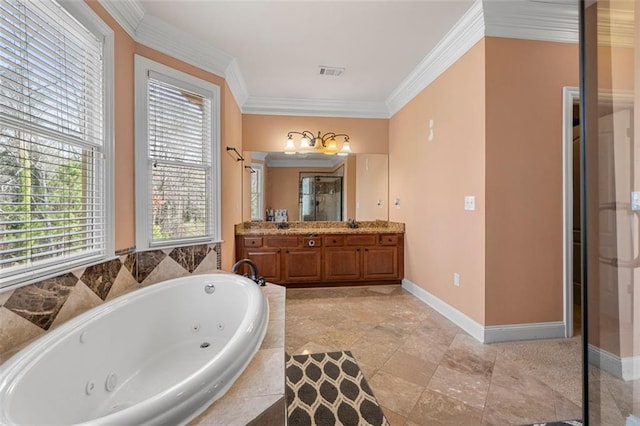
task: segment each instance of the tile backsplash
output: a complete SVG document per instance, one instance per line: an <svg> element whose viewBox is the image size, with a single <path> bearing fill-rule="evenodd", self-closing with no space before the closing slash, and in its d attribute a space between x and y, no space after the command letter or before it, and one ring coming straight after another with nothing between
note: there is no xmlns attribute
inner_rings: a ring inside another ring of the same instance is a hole
<svg viewBox="0 0 640 426"><path fill-rule="evenodd" d="M64 274L29 285L0 293L0 364L32 340L49 330L90 309L127 292L166 280L195 273L212 272L221 269L221 244L204 244L163 250L156 250L124 254L112 260L88 267L76 269Z"/></svg>

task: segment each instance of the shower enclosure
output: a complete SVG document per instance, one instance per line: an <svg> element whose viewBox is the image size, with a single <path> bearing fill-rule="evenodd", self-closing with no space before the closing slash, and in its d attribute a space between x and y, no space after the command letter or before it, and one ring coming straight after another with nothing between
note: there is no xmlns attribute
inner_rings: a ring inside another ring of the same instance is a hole
<svg viewBox="0 0 640 426"><path fill-rule="evenodd" d="M343 221L343 177L339 176L305 175L301 175L299 185L300 221Z"/></svg>
<svg viewBox="0 0 640 426"><path fill-rule="evenodd" d="M584 422L591 425L640 425L640 140L635 137L635 124L640 118L639 111L634 107L638 97L635 88L640 82L640 62L637 2L616 0L581 1L581 93L584 148L582 162L582 239L585 249L582 254L583 298L583 355L586 362L583 379Z"/></svg>

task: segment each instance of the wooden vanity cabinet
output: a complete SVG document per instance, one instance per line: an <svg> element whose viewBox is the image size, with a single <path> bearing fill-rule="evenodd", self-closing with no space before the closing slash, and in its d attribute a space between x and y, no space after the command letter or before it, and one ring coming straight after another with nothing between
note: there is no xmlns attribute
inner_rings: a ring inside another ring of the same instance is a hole
<svg viewBox="0 0 640 426"><path fill-rule="evenodd" d="M398 283L403 277L403 234L375 234L330 234L318 236L314 235L268 235L236 236L236 259L249 258L255 262L261 275L268 281L288 285L332 284L337 285L351 283Z"/></svg>

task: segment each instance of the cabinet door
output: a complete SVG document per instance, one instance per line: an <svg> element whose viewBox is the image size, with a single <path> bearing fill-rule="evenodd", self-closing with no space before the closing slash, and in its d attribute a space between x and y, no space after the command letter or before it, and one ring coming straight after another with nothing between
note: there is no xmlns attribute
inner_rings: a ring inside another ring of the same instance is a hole
<svg viewBox="0 0 640 426"><path fill-rule="evenodd" d="M321 281L322 250L320 248L306 249L295 249L291 248L284 251L285 260L284 258L283 278L285 282L316 282Z"/></svg>
<svg viewBox="0 0 640 426"><path fill-rule="evenodd" d="M375 247L365 248L363 254L363 262L364 270L363 277L365 280L386 279L395 279L399 278L398 271L398 248L390 246L377 246Z"/></svg>
<svg viewBox="0 0 640 426"><path fill-rule="evenodd" d="M277 283L281 282L281 249L254 249L248 248L245 252L245 257L253 261L257 265L259 277L260 276L264 277L267 282ZM248 272L248 269L244 269L243 273Z"/></svg>
<svg viewBox="0 0 640 426"><path fill-rule="evenodd" d="M325 256L324 261L324 279L327 281L345 281L349 280L353 281L358 280L362 277L361 268L361 248L351 247L327 247L324 252Z"/></svg>

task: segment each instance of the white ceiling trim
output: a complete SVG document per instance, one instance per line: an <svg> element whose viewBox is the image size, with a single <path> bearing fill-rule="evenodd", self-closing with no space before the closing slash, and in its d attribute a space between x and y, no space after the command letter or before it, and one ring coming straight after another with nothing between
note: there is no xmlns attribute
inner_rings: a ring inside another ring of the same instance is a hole
<svg viewBox="0 0 640 426"><path fill-rule="evenodd" d="M484 36L484 25L482 0L477 0L463 16L436 46L388 97L386 101L389 117L396 113L454 63Z"/></svg>
<svg viewBox="0 0 640 426"><path fill-rule="evenodd" d="M215 74L226 78L226 70L234 60L232 56L213 46L203 42L193 37L165 22L147 13L136 30L136 40L142 44Z"/></svg>
<svg viewBox="0 0 640 426"><path fill-rule="evenodd" d="M179 30L167 23L146 13L139 0L99 0L100 3L137 42L225 78L242 113L306 116L371 118L389 118L396 113L454 63L484 36L490 36L548 41L578 43L578 7L573 1L555 0L521 0L503 1L477 0L465 14L435 47L389 96L385 102L375 102L255 97L249 96L242 74L234 57Z"/></svg>
<svg viewBox="0 0 640 426"><path fill-rule="evenodd" d="M337 156L329 156L328 154L326 159L309 159L297 158L289 160L277 159L272 159L267 156L266 159L266 165L269 167L293 167L298 168L303 167L332 168L339 164L339 163L343 157Z"/></svg>
<svg viewBox="0 0 640 426"><path fill-rule="evenodd" d="M484 1L485 35L490 36L534 40L555 42L578 43L579 15L577 2L567 1L555 1L519 0L515 1Z"/></svg>
<svg viewBox="0 0 640 426"><path fill-rule="evenodd" d="M242 108L243 113L280 115L305 116L333 117L372 118L389 118L389 112L384 102L364 102L332 100L301 99L266 97L249 97L243 105Z"/></svg>
<svg viewBox="0 0 640 426"><path fill-rule="evenodd" d="M107 0L98 0L101 5L118 23L131 37L135 39L137 27L144 17L146 12L140 2L136 0L121 0L117 1Z"/></svg>
<svg viewBox="0 0 640 426"><path fill-rule="evenodd" d="M240 109L248 98L248 93L244 79L235 57L227 67L224 74L227 83L235 100Z"/></svg>

